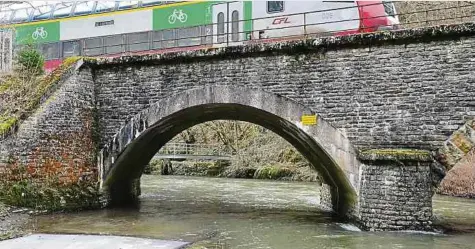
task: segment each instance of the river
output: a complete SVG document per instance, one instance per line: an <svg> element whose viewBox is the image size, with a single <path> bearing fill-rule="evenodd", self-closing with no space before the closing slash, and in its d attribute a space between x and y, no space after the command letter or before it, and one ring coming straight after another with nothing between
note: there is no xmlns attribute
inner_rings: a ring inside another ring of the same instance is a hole
<svg viewBox="0 0 475 249"><path fill-rule="evenodd" d="M342 224L333 220L328 212L321 211L318 205L317 187L315 183L252 180L171 176L154 176L144 175L142 179L142 194L139 207L126 209L113 209L38 216L32 221L38 233L76 233L121 235L160 239L194 242L193 248L225 249L252 248L292 249L323 248L438 248L475 248L475 233L471 232L446 235L433 233L387 232L359 232L350 224ZM434 215L448 221L475 227L475 201L450 197L434 196Z"/></svg>

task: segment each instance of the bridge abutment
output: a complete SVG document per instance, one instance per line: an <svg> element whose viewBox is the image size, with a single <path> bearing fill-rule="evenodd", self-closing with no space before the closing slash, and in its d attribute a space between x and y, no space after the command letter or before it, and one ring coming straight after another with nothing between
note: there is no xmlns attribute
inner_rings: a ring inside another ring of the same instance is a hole
<svg viewBox="0 0 475 249"><path fill-rule="evenodd" d="M141 194L140 182L140 178L135 178L137 179L123 180L117 181L106 189L106 193L108 198L108 206L128 206L133 205L137 203Z"/></svg>
<svg viewBox="0 0 475 249"><path fill-rule="evenodd" d="M434 162L430 153L425 151L405 150L374 150L361 153L361 173L359 195L359 202L357 210L357 221L362 229L375 231L382 230L431 230L433 188L432 179L432 168Z"/></svg>

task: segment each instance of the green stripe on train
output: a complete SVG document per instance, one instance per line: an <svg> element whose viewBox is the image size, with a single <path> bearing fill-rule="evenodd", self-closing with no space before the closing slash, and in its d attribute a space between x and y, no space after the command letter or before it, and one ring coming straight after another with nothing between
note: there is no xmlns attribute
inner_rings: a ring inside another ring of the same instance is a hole
<svg viewBox="0 0 475 249"><path fill-rule="evenodd" d="M58 42L60 39L60 26L59 21L55 22L52 22L19 26L14 28L15 32L15 43L18 44L47 43L50 42Z"/></svg>
<svg viewBox="0 0 475 249"><path fill-rule="evenodd" d="M252 18L252 1L244 1L244 22L244 31L249 32L251 32L253 29L253 21L251 20ZM247 36L246 39L248 38Z"/></svg>

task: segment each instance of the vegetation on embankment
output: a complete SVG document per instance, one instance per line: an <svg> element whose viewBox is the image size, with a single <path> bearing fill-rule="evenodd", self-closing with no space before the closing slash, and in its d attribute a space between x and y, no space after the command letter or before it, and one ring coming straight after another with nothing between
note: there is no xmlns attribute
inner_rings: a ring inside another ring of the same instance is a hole
<svg viewBox="0 0 475 249"><path fill-rule="evenodd" d="M30 232L30 227L28 227L29 215L24 212L27 210L15 210L15 208L0 203L0 241L13 238L19 237L24 235Z"/></svg>
<svg viewBox="0 0 475 249"><path fill-rule="evenodd" d="M14 62L15 68L11 73L0 76L0 138L7 136L11 132L15 130L16 126L38 108L43 96L59 81L63 73L73 65L80 57L72 57L65 59L61 66L50 73L45 75L43 71L44 59L40 53L31 46L27 46L18 53Z"/></svg>
<svg viewBox="0 0 475 249"><path fill-rule="evenodd" d="M237 121L213 121L198 125L186 130L174 138L172 142L195 144L204 144L215 145L219 150L227 151L232 154L231 161L207 161L201 162L185 161L181 162L175 161L171 162L172 166L172 170L171 174L182 175L226 177L233 178L277 179L282 180L307 181L321 181L316 171L312 169L308 161L286 141L276 134L260 126L249 123ZM154 174L160 174L161 168L164 164L163 160L152 160L150 167L147 171Z"/></svg>
<svg viewBox="0 0 475 249"><path fill-rule="evenodd" d="M475 198L475 151L472 151L462 160L458 163L449 171L447 173L446 177L442 181L440 186L437 191L440 194L452 196L462 197L469 198Z"/></svg>

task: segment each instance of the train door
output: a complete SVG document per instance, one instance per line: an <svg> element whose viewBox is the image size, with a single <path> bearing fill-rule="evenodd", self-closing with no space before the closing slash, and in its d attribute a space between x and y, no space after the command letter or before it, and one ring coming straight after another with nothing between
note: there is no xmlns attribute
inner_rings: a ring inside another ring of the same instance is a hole
<svg viewBox="0 0 475 249"><path fill-rule="evenodd" d="M243 2L229 2L227 3L217 4L213 6L213 34L215 34L213 38L213 43L219 46L234 45L240 44L244 41L243 24Z"/></svg>

